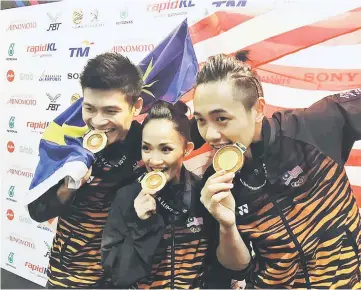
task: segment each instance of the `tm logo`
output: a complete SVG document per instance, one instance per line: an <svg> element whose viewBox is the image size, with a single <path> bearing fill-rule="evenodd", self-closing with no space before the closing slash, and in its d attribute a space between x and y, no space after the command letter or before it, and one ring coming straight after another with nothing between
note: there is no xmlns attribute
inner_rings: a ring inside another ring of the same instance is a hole
<svg viewBox="0 0 361 290"><path fill-rule="evenodd" d="M228 0L226 1L213 1L212 5L216 6L217 7L225 7L223 6L230 7L242 7L246 6L247 2L247 0L236 0L238 1L232 0Z"/></svg>
<svg viewBox="0 0 361 290"><path fill-rule="evenodd" d="M94 43L95 42L84 41L81 43L85 45L85 47L79 47L69 48L70 53L70 57L88 57L90 49L90 45L93 45Z"/></svg>

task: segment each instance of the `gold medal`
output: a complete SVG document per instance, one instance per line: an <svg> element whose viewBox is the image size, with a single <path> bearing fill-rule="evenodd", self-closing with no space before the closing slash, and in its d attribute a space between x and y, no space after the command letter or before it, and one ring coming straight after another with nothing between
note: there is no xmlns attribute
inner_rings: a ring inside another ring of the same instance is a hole
<svg viewBox="0 0 361 290"><path fill-rule="evenodd" d="M167 177L166 176L163 172L159 171L154 171L147 173L142 180L141 183L142 188L145 189L155 191L160 191L165 185L167 181Z"/></svg>
<svg viewBox="0 0 361 290"><path fill-rule="evenodd" d="M244 163L244 152L246 151L246 147L240 143L236 143L231 145L227 145L219 149L215 154L213 158L213 166L216 172L219 171L224 170L227 172L233 172L235 173L241 169Z"/></svg>
<svg viewBox="0 0 361 290"><path fill-rule="evenodd" d="M93 153L96 153L102 150L106 147L107 143L107 137L105 133L100 131L96 131L92 130L94 131L90 131L84 136L83 141L83 147L87 149Z"/></svg>

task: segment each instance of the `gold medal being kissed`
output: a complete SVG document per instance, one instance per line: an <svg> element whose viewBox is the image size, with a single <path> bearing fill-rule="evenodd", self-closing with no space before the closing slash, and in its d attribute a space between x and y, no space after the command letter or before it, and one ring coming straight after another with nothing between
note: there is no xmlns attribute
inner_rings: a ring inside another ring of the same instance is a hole
<svg viewBox="0 0 361 290"><path fill-rule="evenodd" d="M148 190L155 191L159 191L166 185L167 179L166 175L163 172L159 171L153 171L148 173L147 173L142 180L141 183L142 188Z"/></svg>
<svg viewBox="0 0 361 290"><path fill-rule="evenodd" d="M244 154L246 151L246 147L240 143L236 143L231 145L227 145L219 149L215 154L213 158L213 166L216 172L219 171L224 170L227 172L233 172L235 173L241 169L244 163Z"/></svg>
<svg viewBox="0 0 361 290"><path fill-rule="evenodd" d="M83 146L86 150L87 149L93 153L96 153L102 150L106 147L107 143L107 137L105 133L100 131L91 130L84 136L83 141Z"/></svg>

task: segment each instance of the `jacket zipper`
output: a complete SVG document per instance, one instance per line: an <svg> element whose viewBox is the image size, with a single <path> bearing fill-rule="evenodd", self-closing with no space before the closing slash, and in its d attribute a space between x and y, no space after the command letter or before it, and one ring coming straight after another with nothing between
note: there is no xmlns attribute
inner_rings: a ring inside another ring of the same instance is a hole
<svg viewBox="0 0 361 290"><path fill-rule="evenodd" d="M174 289L174 285L175 269L175 229L174 220L173 217L171 222L172 228L171 227L172 233L171 235L172 237L171 256L171 289Z"/></svg>
<svg viewBox="0 0 361 290"><path fill-rule="evenodd" d="M282 220L283 224L284 224L289 235L293 241L296 247L296 248L300 255L301 266L302 266L306 282L306 285L307 289L311 289L311 285L309 276L307 268L305 256L301 246L297 239L293 233L286 219L274 198L269 194L268 196L275 207L278 213Z"/></svg>

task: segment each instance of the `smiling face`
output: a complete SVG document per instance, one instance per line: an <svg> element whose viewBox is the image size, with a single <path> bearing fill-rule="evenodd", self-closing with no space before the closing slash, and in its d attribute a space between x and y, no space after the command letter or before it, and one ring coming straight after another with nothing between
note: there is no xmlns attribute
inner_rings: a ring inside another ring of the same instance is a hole
<svg viewBox="0 0 361 290"><path fill-rule="evenodd" d="M156 170L161 170L167 175L167 181L179 181L180 174L186 151L188 155L192 151L194 146L192 142L186 142L185 138L175 129L173 124L171 121L163 119L155 119L148 122L143 129L142 136L142 160L144 161L147 171L150 172Z"/></svg>
<svg viewBox="0 0 361 290"><path fill-rule="evenodd" d="M133 106L128 102L126 96L116 89L104 90L85 88L83 93L84 95L82 110L83 119L89 128L106 132L108 143L108 145L120 140L124 140L130 128L134 116L139 114L142 107L142 101L141 97Z"/></svg>
<svg viewBox="0 0 361 290"><path fill-rule="evenodd" d="M246 110L241 100L245 98L244 92L235 89L230 81L223 81L211 82L197 86L194 98L194 115L197 121L198 127L200 134L213 148L218 149L228 144L239 142L248 147L257 137L258 130L263 117L263 99L258 101L250 110Z"/></svg>

